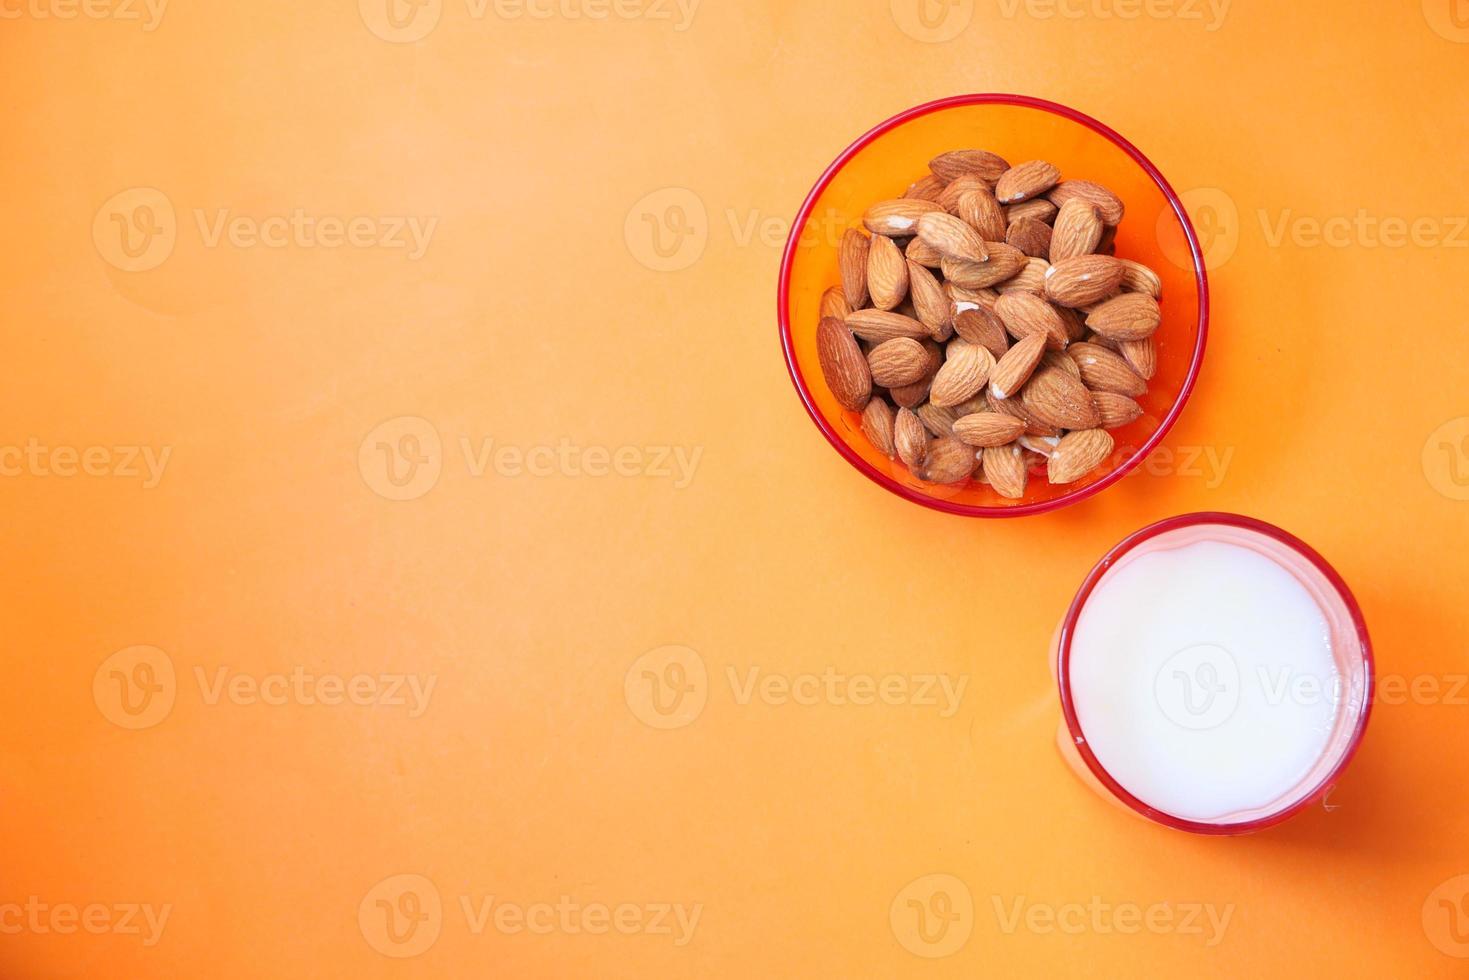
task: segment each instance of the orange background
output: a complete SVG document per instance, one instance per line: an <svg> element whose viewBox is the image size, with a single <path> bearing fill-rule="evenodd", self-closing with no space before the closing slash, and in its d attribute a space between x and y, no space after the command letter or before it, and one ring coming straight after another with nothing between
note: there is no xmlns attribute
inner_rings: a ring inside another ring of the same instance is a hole
<svg viewBox="0 0 1469 980"><path fill-rule="evenodd" d="M1466 47L1446 4L1233 4L1224 16L1116 18L1108 0L1050 6L966 1L930 9L940 42L905 3L702 2L687 25L646 17L536 18L444 0L423 38L398 44L374 5L172 2L154 31L121 19L39 17L66 0L28 0L0 25L7 135L0 446L170 448L161 481L23 466L2 478L6 683L0 693L5 903L170 905L162 940L22 928L0 934L4 977L528 976L1461 975L1468 952L1442 907L1469 892L1464 813L1465 675L1469 366L1464 357ZM824 443L792 394L773 326L775 276L787 223L825 164L866 128L907 106L958 91L1021 91L1076 106L1128 136L1205 215L1215 317L1201 386L1165 446L1231 454L1221 480L1162 465L1061 513L1019 521L963 521L900 501L860 477ZM1441 681L1441 695L1377 707L1365 745L1324 808L1254 839L1193 839L1134 820L1088 792L1059 761L1046 644L1075 587L1100 552L1144 522L1196 509L1239 510L1283 525L1323 551L1361 599L1384 675ZM692 937L471 931L460 905L499 901L701 905ZM952 718L929 706L740 699L727 673L794 676L833 667L849 675L948 674L968 681ZM209 699L196 678L228 674L411 675L436 679L429 709ZM299 210L313 216L438 219L427 250L208 242L218 212L258 220ZM1092 904L1233 904L1225 934L1004 931L994 906ZM631 476L474 474L463 451L488 439L500 446L630 447ZM434 942L411 959L380 954L374 899L401 874L429 880L443 904ZM906 885L948 874L973 900L950 956L922 959L901 916ZM139 645L175 672L172 707L147 728L123 728L105 660ZM1300 222L1355 215L1437 227L1441 244L1314 244ZM658 729L641 683L674 644L704 705ZM173 246L153 267L125 272L114 212ZM440 474L405 501L373 458L379 441ZM702 452L688 485L650 472L658 445ZM157 188L176 214L140 213L128 188Z"/></svg>

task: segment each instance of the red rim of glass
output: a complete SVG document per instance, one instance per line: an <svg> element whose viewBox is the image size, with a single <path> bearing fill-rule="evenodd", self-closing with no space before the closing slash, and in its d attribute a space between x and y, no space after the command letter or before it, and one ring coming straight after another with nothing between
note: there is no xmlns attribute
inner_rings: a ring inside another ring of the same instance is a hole
<svg viewBox="0 0 1469 980"><path fill-rule="evenodd" d="M1076 749L1093 775L1121 802L1148 819L1179 830L1206 835L1235 835L1249 833L1278 824L1321 799L1356 753L1366 730L1374 700L1375 670L1370 640L1361 610L1346 583L1320 554L1300 539L1278 527L1250 517L1221 512L1201 512L1168 518L1136 531L1110 550L1089 573L1073 600L1060 630L1057 657L1057 677L1063 715ZM1254 531L1280 542L1308 559L1324 576L1341 597L1351 617L1361 649L1365 675L1363 708L1342 757L1305 796L1281 811L1254 820L1220 824L1187 820L1150 807L1122 787L1106 770L1091 751L1076 715L1070 689L1069 663L1071 639L1082 608L1100 579L1121 557L1140 544L1169 531L1204 524L1218 524Z"/></svg>
<svg viewBox="0 0 1469 980"><path fill-rule="evenodd" d="M1087 498L1117 482L1140 463L1164 437L1183 410L1196 382L1205 349L1209 316L1209 298L1206 271L1196 233L1177 195L1156 167L1134 145L1106 125L1081 112L1047 100L1015 94L989 93L953 96L916 106L888 119L855 141L826 169L807 196L796 217L783 254L777 296L779 329L789 374L807 412L829 443L853 466L870 479L900 497L947 513L981 517L1017 517L1046 513ZM1192 258L1199 303L1197 339L1190 367L1176 400L1156 431L1129 457L1106 476L1089 485L1048 500L1005 507L967 505L934 498L905 486L869 464L832 429L815 405L795 358L788 314L790 276L797 243L819 196L847 163L876 138L913 119L952 107L993 103L1022 106L1050 112L1086 126L1122 149L1155 182L1182 225Z"/></svg>

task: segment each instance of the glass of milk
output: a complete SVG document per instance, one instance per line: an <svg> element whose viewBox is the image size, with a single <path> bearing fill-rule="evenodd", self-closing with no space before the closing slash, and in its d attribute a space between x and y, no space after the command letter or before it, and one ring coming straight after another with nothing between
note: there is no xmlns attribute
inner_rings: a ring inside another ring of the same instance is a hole
<svg viewBox="0 0 1469 980"><path fill-rule="evenodd" d="M1342 579L1312 548L1279 528L1236 514L1202 513L1171 518L1134 533L1105 556L1082 585L1055 637L1055 666L1064 718L1058 735L1063 754L1081 777L1099 791L1147 818L1177 829L1206 834L1240 834L1274 825L1323 797L1358 746L1370 713L1373 667L1369 639L1359 608Z"/></svg>

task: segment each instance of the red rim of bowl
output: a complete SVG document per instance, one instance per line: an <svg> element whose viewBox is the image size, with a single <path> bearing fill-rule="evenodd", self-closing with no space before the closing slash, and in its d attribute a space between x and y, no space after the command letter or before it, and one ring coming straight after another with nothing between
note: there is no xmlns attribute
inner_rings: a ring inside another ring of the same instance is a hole
<svg viewBox="0 0 1469 980"><path fill-rule="evenodd" d="M989 93L953 96L916 106L888 119L855 141L826 169L807 196L796 217L783 254L777 296L779 329L789 374L807 412L829 443L853 466L870 479L900 497L947 513L983 517L1017 517L1045 513L1088 498L1117 482L1140 463L1164 437L1183 410L1196 382L1205 349L1209 316L1209 298L1206 271L1196 233L1176 193L1155 166L1135 146L1105 124L1077 110L1042 99L1015 94ZM795 358L788 313L790 277L797 244L818 198L836 175L858 153L878 137L915 118L946 109L977 104L1003 104L1035 108L1078 122L1114 143L1147 173L1163 194L1185 231L1193 265L1199 304L1197 339L1190 367L1172 407L1155 432L1132 455L1104 477L1084 487L1044 501L1005 507L977 506L936 499L905 486L869 464L834 431L816 407Z"/></svg>
<svg viewBox="0 0 1469 980"><path fill-rule="evenodd" d="M1057 648L1057 678L1063 715L1075 747L1092 774L1121 802L1146 818L1172 828L1203 835L1236 835L1254 832L1280 823L1321 799L1359 749L1372 710L1375 685L1375 668L1369 635L1359 605L1343 579L1323 557L1303 541L1280 528L1257 519L1229 513L1201 512L1168 518L1136 531L1110 550L1091 571L1076 594L1062 624ZM1191 821L1150 807L1121 786L1096 759L1082 731L1071 695L1069 675L1070 646L1076 624L1089 596L1106 572L1131 549L1157 536L1181 528L1206 524L1217 524L1254 531L1278 541L1305 557L1322 573L1342 599L1350 615L1360 645L1365 674L1363 707L1347 746L1340 759L1305 796L1279 812L1253 820L1226 824Z"/></svg>

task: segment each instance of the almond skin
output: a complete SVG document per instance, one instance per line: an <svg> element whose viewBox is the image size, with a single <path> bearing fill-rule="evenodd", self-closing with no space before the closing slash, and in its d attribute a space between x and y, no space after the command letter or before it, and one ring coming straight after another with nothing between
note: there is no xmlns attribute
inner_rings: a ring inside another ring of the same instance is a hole
<svg viewBox="0 0 1469 980"><path fill-rule="evenodd" d="M891 459L897 454L894 439L894 411L883 397L875 397L870 399L862 414L861 429L873 446L885 456Z"/></svg>
<svg viewBox="0 0 1469 980"><path fill-rule="evenodd" d="M922 344L910 338L896 338L879 344L868 353L867 358L873 383L885 387L903 386L921 380L929 370L929 357Z"/></svg>
<svg viewBox="0 0 1469 980"><path fill-rule="evenodd" d="M1010 335L1018 340L1036 333L1043 333L1046 338L1046 346L1051 349L1063 349L1069 340L1064 321L1047 300L1032 293L1018 291L1002 294L996 305L996 311Z"/></svg>
<svg viewBox="0 0 1469 980"><path fill-rule="evenodd" d="M991 194L992 184L973 174L966 174L959 177L948 184L936 200L942 209L955 216L961 216L960 202L963 196L974 191L978 191Z"/></svg>
<svg viewBox="0 0 1469 980"><path fill-rule="evenodd" d="M1003 158L991 152L977 149L951 151L944 153L930 161L930 168L933 174L946 181L951 181L965 174L974 174L992 184L1010 168L1008 162Z"/></svg>
<svg viewBox="0 0 1469 980"><path fill-rule="evenodd" d="M989 288L1009 280L1026 266L1028 257L1017 248L1002 242L989 242L985 244L988 260L975 262L946 255L940 268L947 279L964 288L974 290Z"/></svg>
<svg viewBox="0 0 1469 980"><path fill-rule="evenodd" d="M966 310L981 307L993 312L994 306L998 298L998 293L988 288L971 289L950 281L944 283L946 291L955 305L955 315Z"/></svg>
<svg viewBox="0 0 1469 980"><path fill-rule="evenodd" d="M1122 220L1124 213L1123 203L1112 191L1095 182L1084 180L1062 180L1051 189L1046 196L1058 208L1064 205L1066 201L1078 198L1094 205L1098 210L1107 226L1115 226Z"/></svg>
<svg viewBox="0 0 1469 980"><path fill-rule="evenodd" d="M1046 273L1045 290L1047 298L1059 305L1074 308L1095 304L1117 293L1120 287L1123 270L1120 261L1110 256L1088 254L1063 259L1054 263Z"/></svg>
<svg viewBox="0 0 1469 980"><path fill-rule="evenodd" d="M996 363L990 351L982 345L959 341L962 346L951 348L948 357L937 373L931 386L929 399L935 406L948 407L963 403L982 391L991 371Z"/></svg>
<svg viewBox="0 0 1469 980"><path fill-rule="evenodd" d="M950 436L936 438L929 444L924 462L916 474L922 480L938 484L952 484L967 479L974 471L979 462L975 449Z"/></svg>
<svg viewBox="0 0 1469 980"><path fill-rule="evenodd" d="M934 339L940 339L952 325L953 315L953 305L943 287L928 269L910 260L907 264L909 291L917 317L924 325Z"/></svg>
<svg viewBox="0 0 1469 980"><path fill-rule="evenodd" d="M1017 165L1000 176L996 183L994 194L998 201L1004 204L1018 203L1042 195L1056 185L1060 177L1060 170L1045 160L1031 160Z"/></svg>
<svg viewBox="0 0 1469 980"><path fill-rule="evenodd" d="M1031 218L1023 218L1010 224L1004 237L1007 243L1019 249L1028 256L1036 258L1046 258L1052 254L1053 229L1041 221Z"/></svg>
<svg viewBox="0 0 1469 980"><path fill-rule="evenodd" d="M1065 259L1094 253L1104 232L1104 225L1099 208L1082 198L1071 198L1061 206L1055 218L1053 235L1050 242L1049 257L1052 264Z"/></svg>
<svg viewBox="0 0 1469 980"><path fill-rule="evenodd" d="M985 411L966 415L959 418L953 423L953 435L968 445L982 448L1006 445L1022 436L1026 427L1024 421L1002 413Z"/></svg>
<svg viewBox="0 0 1469 980"><path fill-rule="evenodd" d="M1121 287L1124 291L1144 292L1156 299L1161 297L1162 285L1161 278L1150 268L1136 261L1124 258L1119 260L1124 268Z"/></svg>
<svg viewBox="0 0 1469 980"><path fill-rule="evenodd" d="M847 303L841 287L834 286L827 289L822 295L819 314L821 318L833 317L843 321L850 314L851 310Z"/></svg>
<svg viewBox="0 0 1469 980"><path fill-rule="evenodd" d="M860 309L849 314L844 321L850 331L865 341L877 344L899 337L922 338L929 336L928 328L920 321L895 312L870 309Z"/></svg>
<svg viewBox="0 0 1469 980"><path fill-rule="evenodd" d="M900 408L896 414L894 424L894 445L899 458L911 469L915 470L922 465L926 452L928 435L921 421L912 411L906 408Z"/></svg>
<svg viewBox="0 0 1469 980"><path fill-rule="evenodd" d="M932 402L923 402L913 410L925 427L927 431L936 437L953 436L952 426L958 416L952 408L935 406Z"/></svg>
<svg viewBox="0 0 1469 980"><path fill-rule="evenodd" d="M1150 337L1157 329L1161 321L1161 312L1156 300L1146 293L1129 292L1121 294L1104 302L1089 313L1086 319L1086 325L1097 333L1115 341L1141 340Z"/></svg>
<svg viewBox="0 0 1469 980"><path fill-rule="evenodd" d="M1081 381L1094 392L1110 392L1132 397L1140 396L1148 390L1146 380L1136 373L1121 355L1098 345L1083 343L1075 343L1070 346L1067 352L1080 371Z"/></svg>
<svg viewBox="0 0 1469 980"><path fill-rule="evenodd" d="M902 253L890 238L878 234L870 243L867 272L868 292L874 307L880 310L892 310L907 297L909 285L908 264Z"/></svg>
<svg viewBox="0 0 1469 980"><path fill-rule="evenodd" d="M1157 364L1156 346L1152 337L1139 340L1127 340L1116 342L1118 351L1138 375L1150 381L1156 372Z"/></svg>
<svg viewBox="0 0 1469 980"><path fill-rule="evenodd" d="M1024 291L1043 296L1045 277L1051 265L1044 259L1032 256L1017 274L999 286L1001 294L1016 291Z"/></svg>
<svg viewBox="0 0 1469 980"><path fill-rule="evenodd" d="M1074 482L1091 472L1111 454L1115 443L1112 436L1101 429L1091 428L1067 433L1060 441L1050 456L1047 468L1048 481L1053 484L1066 484Z"/></svg>
<svg viewBox="0 0 1469 980"><path fill-rule="evenodd" d="M977 231L981 237L987 241L998 241L1007 239L1007 224L1004 212L994 195L986 188L981 187L965 192L959 196L957 215Z"/></svg>
<svg viewBox="0 0 1469 980"><path fill-rule="evenodd" d="M1041 361L1041 367L1052 367L1064 371L1078 380L1082 380L1080 369L1075 361L1070 357L1069 349L1065 351L1046 351L1043 355Z"/></svg>
<svg viewBox="0 0 1469 980"><path fill-rule="evenodd" d="M1037 369L1021 391L1021 403L1027 413L1045 424L1062 429L1087 429L1096 427L1100 419L1090 393L1080 380L1057 368L1042 366Z"/></svg>
<svg viewBox="0 0 1469 980"><path fill-rule="evenodd" d="M1015 442L1004 446L983 448L982 456L984 472L988 482L1000 495L1009 499L1019 499L1024 496L1028 475L1028 469L1024 461L1021 448Z"/></svg>
<svg viewBox="0 0 1469 980"><path fill-rule="evenodd" d="M1031 218L1051 225L1058 214L1058 207L1045 198L1035 198L1030 200L1005 206L1005 210L1007 222L1012 224L1024 218Z"/></svg>
<svg viewBox="0 0 1469 980"><path fill-rule="evenodd" d="M1128 396L1112 392L1102 391L1093 393L1093 400L1097 407L1100 420L1100 426L1105 429L1112 429L1129 424L1142 416L1142 408L1138 403Z"/></svg>
<svg viewBox="0 0 1469 980"><path fill-rule="evenodd" d="M947 258L979 263L983 263L990 257L985 242L973 228L961 219L940 210L923 215L917 223L917 236Z"/></svg>
<svg viewBox="0 0 1469 980"><path fill-rule="evenodd" d="M1038 365L1045 350L1046 335L1042 332L1035 332L1021 339L1002 356L990 375L990 393L997 399L1006 399L1020 391Z"/></svg>
<svg viewBox="0 0 1469 980"><path fill-rule="evenodd" d="M905 250L905 257L910 261L930 269L937 269L941 267L943 255L915 236L909 242Z"/></svg>
<svg viewBox="0 0 1469 980"><path fill-rule="evenodd" d="M947 183L930 172L912 183L902 196L904 199L935 201Z"/></svg>
<svg viewBox="0 0 1469 980"><path fill-rule="evenodd" d="M970 343L985 347L996 358L1003 357L1009 348L1009 344L1003 324L996 314L983 307L978 307L958 314L954 319L954 327L958 336Z"/></svg>
<svg viewBox="0 0 1469 980"><path fill-rule="evenodd" d="M852 334L841 321L834 318L822 318L817 329L817 351L820 368L828 386L840 405L850 410L859 411L865 409L871 395L872 381L868 363Z"/></svg>
<svg viewBox="0 0 1469 980"><path fill-rule="evenodd" d="M1002 400L995 397L992 392L987 392L986 399L989 410L1012 416L1026 423L1025 433L1029 436L1052 436L1059 437L1060 433L1059 429L1038 420L1025 410L1018 396Z"/></svg>
<svg viewBox="0 0 1469 980"><path fill-rule="evenodd" d="M894 237L909 237L915 234L918 219L925 213L942 210L936 202L913 198L905 198L880 202L867 209L863 217L863 225L875 235Z"/></svg>
<svg viewBox="0 0 1469 980"><path fill-rule="evenodd" d="M856 229L847 229L843 235L839 252L839 268L843 291L849 308L853 310L858 310L865 306L867 299L867 263L869 247L869 239Z"/></svg>
<svg viewBox="0 0 1469 980"><path fill-rule="evenodd" d="M932 381L944 359L944 350L930 338L922 341L927 360L926 369L922 377L909 384L890 387L888 392L895 405L913 409L927 400Z"/></svg>

